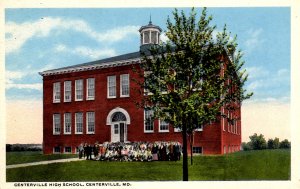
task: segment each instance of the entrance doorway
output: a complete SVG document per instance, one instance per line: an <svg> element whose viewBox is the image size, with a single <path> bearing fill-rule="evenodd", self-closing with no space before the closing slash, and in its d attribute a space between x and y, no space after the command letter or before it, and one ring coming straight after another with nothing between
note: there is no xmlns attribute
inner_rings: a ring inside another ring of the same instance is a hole
<svg viewBox="0 0 300 189"><path fill-rule="evenodd" d="M111 120L112 121L111 128L111 142L123 142L127 141L127 133L126 116L121 112L116 112L112 115Z"/></svg>
<svg viewBox="0 0 300 189"><path fill-rule="evenodd" d="M113 124L112 138L112 142L125 142L127 138L127 131L126 127L127 128L125 123L123 122L117 122Z"/></svg>

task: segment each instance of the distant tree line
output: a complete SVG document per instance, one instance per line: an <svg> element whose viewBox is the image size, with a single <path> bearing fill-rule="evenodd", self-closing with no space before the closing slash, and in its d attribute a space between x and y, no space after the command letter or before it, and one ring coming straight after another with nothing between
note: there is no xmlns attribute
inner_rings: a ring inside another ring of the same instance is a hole
<svg viewBox="0 0 300 189"><path fill-rule="evenodd" d="M267 141L266 140L262 134L259 135L258 136L256 132L254 135L250 136L249 135L250 141L251 142L244 142L242 143L242 147L244 151L253 150L272 149L287 149L291 148L291 143L286 139L285 139L281 141L276 136L273 140L272 138Z"/></svg>
<svg viewBox="0 0 300 189"><path fill-rule="evenodd" d="M42 145L40 144L6 144L6 152L21 151L42 151Z"/></svg>

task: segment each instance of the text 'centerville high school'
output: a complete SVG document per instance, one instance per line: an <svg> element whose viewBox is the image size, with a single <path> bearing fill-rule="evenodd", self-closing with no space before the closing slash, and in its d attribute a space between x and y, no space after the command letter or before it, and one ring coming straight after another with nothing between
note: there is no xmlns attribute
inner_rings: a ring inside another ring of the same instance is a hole
<svg viewBox="0 0 300 189"><path fill-rule="evenodd" d="M139 78L137 72L133 71L132 65L138 66L142 60L142 55L140 50L151 44L159 44L160 38L161 28L151 23L140 28L140 38L141 44L140 49L136 52L82 64L45 71L40 73L43 77L43 150L45 154L58 153L76 153L79 145L84 142L89 144L109 142L133 142L142 141L146 142L165 141L174 141L182 143L182 135L180 131L162 120L147 121L153 112L145 109L137 108L135 102L141 100L143 96L133 88L138 88L137 83L132 81L135 78ZM228 153L240 150L241 140L241 121L238 120L233 123L229 122L224 118L220 118L205 127L201 126L195 131L193 149L193 153L206 154L221 154ZM241 113L240 104L237 104L238 108L233 112L226 112L225 108L221 108L222 113L228 115L228 117L236 116L240 117Z"/></svg>

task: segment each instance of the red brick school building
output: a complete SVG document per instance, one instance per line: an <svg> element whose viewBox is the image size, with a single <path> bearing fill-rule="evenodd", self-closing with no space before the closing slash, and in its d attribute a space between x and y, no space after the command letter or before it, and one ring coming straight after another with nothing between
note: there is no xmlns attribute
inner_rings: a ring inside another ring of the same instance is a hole
<svg viewBox="0 0 300 189"><path fill-rule="evenodd" d="M141 63L142 57L140 51L104 59L82 64L45 71L40 73L43 78L43 151L45 154L60 153L76 153L79 145L84 142L89 144L109 142L144 141L148 142L163 141L174 141L182 143L182 135L180 131L174 128L166 122L161 120L155 120L153 123L144 121L153 113L149 110L145 110L137 108L134 102L138 101L143 98L140 93L133 89L139 87L132 79L138 77L138 73L133 71L132 66ZM209 125L201 126L195 131L193 152L201 154L222 154L229 153L240 150L241 140L241 120L230 123L225 118L221 118ZM159 44L160 38L161 28L151 23L140 28L140 34L141 48L151 44ZM223 108L219 110L230 117L236 116L240 118L241 114L240 104L237 104L238 109L234 112L228 112Z"/></svg>

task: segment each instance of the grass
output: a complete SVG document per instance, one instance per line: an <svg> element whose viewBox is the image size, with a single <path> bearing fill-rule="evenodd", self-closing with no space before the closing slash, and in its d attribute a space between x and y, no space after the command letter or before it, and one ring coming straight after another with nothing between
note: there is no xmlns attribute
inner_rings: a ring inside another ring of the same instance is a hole
<svg viewBox="0 0 300 189"><path fill-rule="evenodd" d="M69 158L78 157L78 155L70 154L61 154L45 155L40 151L26 151L22 152L7 152L6 155L6 165L18 164L25 163L36 162L49 160L62 159Z"/></svg>
<svg viewBox="0 0 300 189"><path fill-rule="evenodd" d="M121 181L155 181L176 180L180 181L182 178L182 161L176 162L112 162L88 161L84 161L63 163L58 163L46 165L41 165L23 168L7 169L7 182L42 181ZM290 180L290 150L263 150L261 151L254 151L242 152L221 156L193 156L194 164L189 166L189 180Z"/></svg>

